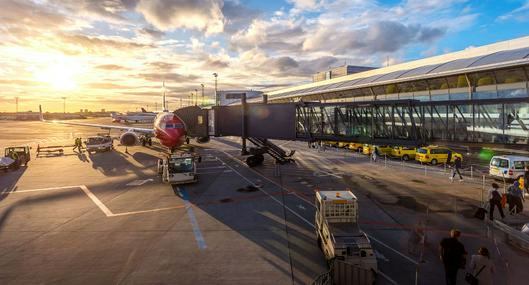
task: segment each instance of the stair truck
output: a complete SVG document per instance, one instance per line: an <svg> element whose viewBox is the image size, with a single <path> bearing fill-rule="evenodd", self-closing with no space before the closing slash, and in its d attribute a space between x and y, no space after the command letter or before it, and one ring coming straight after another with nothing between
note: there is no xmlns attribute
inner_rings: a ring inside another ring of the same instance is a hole
<svg viewBox="0 0 529 285"><path fill-rule="evenodd" d="M172 184L179 184L192 183L198 181L198 178L196 168L196 163L201 161L200 157L188 152L178 152L169 154L163 158L158 160L158 174L161 176L162 182Z"/></svg>
<svg viewBox="0 0 529 285"><path fill-rule="evenodd" d="M331 264L334 259L339 260L363 269L371 271L374 279L377 271L377 263L376 256L369 239L366 234L359 229L358 224L358 204L356 196L350 191L316 191L316 210L315 221L317 241L328 263Z"/></svg>

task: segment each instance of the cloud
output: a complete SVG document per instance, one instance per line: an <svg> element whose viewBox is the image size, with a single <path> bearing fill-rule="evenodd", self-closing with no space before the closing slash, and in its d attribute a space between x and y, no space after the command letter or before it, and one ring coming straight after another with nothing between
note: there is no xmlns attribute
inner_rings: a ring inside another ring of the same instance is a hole
<svg viewBox="0 0 529 285"><path fill-rule="evenodd" d="M252 9L238 2L232 1L225 1L222 9L222 13L225 19L225 25L224 32L231 34L235 33L245 28L254 20L262 15L261 11L257 9Z"/></svg>
<svg viewBox="0 0 529 285"><path fill-rule="evenodd" d="M443 30L437 28L423 27L420 25L406 25L398 22L388 21L375 22L364 28L356 29L340 29L334 30L320 29L311 37L306 40L303 44L303 51L327 51L336 54L346 54L352 51L357 51L364 54L382 52L394 52L411 43L418 42L429 42L438 38L444 34Z"/></svg>
<svg viewBox="0 0 529 285"><path fill-rule="evenodd" d="M193 81L197 79L198 77L194 75L183 75L176 73L142 73L138 76L148 81L156 82L160 82L164 81L169 82L175 82L180 83L184 82Z"/></svg>
<svg viewBox="0 0 529 285"><path fill-rule="evenodd" d="M88 83L84 85L84 86L88 88L103 89L130 89L131 87L132 86L123 85L112 83L101 83L98 82L94 83Z"/></svg>
<svg viewBox="0 0 529 285"><path fill-rule="evenodd" d="M68 17L57 12L54 6L46 6L40 5L28 0L2 0L0 12L0 20L3 27L15 26L22 27L26 29L55 29L66 25L72 22Z"/></svg>
<svg viewBox="0 0 529 285"><path fill-rule="evenodd" d="M153 61L155 62L151 62L147 63L148 66L153 68L159 71L168 72L175 68L179 67L180 65L178 64L165 62L159 61Z"/></svg>
<svg viewBox="0 0 529 285"><path fill-rule="evenodd" d="M127 68L125 67L120 65L110 64L105 64L101 65L95 66L95 68L105 70L123 70Z"/></svg>
<svg viewBox="0 0 529 285"><path fill-rule="evenodd" d="M523 5L509 12L498 17L496 20L502 22L502 21L506 21L512 19L514 19L518 21L525 21L529 20L529 1L526 1Z"/></svg>
<svg viewBox="0 0 529 285"><path fill-rule="evenodd" d="M142 28L136 31L141 35L148 36L154 39L161 39L165 34L165 33L156 29L146 28Z"/></svg>
<svg viewBox="0 0 529 285"><path fill-rule="evenodd" d="M222 13L222 0L142 0L136 5L136 10L141 13L147 21L157 28L163 31L168 31L180 28L193 29L205 32L207 34L213 34L222 32L224 28L224 17Z"/></svg>
<svg viewBox="0 0 529 285"><path fill-rule="evenodd" d="M55 47L68 53L83 53L104 54L108 54L114 51L120 51L120 52L154 47L153 45L140 43L130 40L122 38L110 38L89 36L78 34L65 34L63 33L56 36L63 43L61 43ZM65 43L68 46L64 46Z"/></svg>
<svg viewBox="0 0 529 285"><path fill-rule="evenodd" d="M225 61L221 59L216 59L209 57L208 58L202 65L204 68L208 68L216 70L227 68L229 67L229 62Z"/></svg>
<svg viewBox="0 0 529 285"><path fill-rule="evenodd" d="M287 19L280 19L269 21L259 19L254 21L247 29L239 31L230 38L230 47L235 50L241 51L251 49L256 47L260 48L283 51L299 51L301 47L303 39L306 35L304 30L302 27L302 23Z"/></svg>

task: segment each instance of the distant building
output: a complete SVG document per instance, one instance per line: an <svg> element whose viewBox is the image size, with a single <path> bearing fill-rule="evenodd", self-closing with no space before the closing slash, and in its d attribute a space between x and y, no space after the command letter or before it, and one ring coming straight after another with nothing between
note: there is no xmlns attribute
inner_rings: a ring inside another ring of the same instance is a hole
<svg viewBox="0 0 529 285"><path fill-rule="evenodd" d="M84 109L84 112L87 113L89 112L88 109Z"/></svg>
<svg viewBox="0 0 529 285"><path fill-rule="evenodd" d="M240 103L240 97L242 93L245 93L247 99L253 99L257 98L262 97L263 92L261 91L247 90L218 90L217 93L220 101L220 105L223 106L239 103Z"/></svg>
<svg viewBox="0 0 529 285"><path fill-rule="evenodd" d="M344 76L370 70L375 69L374 67L356 66L346 65L342 65L344 66L335 67L330 69L326 71L319 72L313 75L312 80L313 78L313 82L324 81L322 80L327 80Z"/></svg>
<svg viewBox="0 0 529 285"><path fill-rule="evenodd" d="M105 109L103 109L105 108L101 109L100 113L101 111L101 113L105 113Z"/></svg>

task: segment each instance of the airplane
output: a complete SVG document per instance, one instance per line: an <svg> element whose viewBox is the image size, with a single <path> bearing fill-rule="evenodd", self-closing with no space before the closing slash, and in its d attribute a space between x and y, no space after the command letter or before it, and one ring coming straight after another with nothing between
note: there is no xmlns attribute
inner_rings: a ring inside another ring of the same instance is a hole
<svg viewBox="0 0 529 285"><path fill-rule="evenodd" d="M111 130L112 129L124 131L119 138L120 144L126 146L132 146L137 145L141 142L140 137L155 137L161 144L169 149L172 153L178 149L184 142L189 143L189 138L187 137L186 126L182 119L172 112L168 111L166 101L165 91L164 89L163 98L163 111L158 113L154 120L152 128L144 128L97 124L74 122L59 121L55 120L49 121L44 120L41 106L39 104L40 120L44 122L68 125L73 125L91 127L97 127L103 129ZM205 143L209 141L209 137L195 139L199 143Z"/></svg>
<svg viewBox="0 0 529 285"><path fill-rule="evenodd" d="M143 108L141 108L142 112L128 112L124 114L120 114L112 111L111 116L114 122L118 122L118 123L122 122L127 123L131 122L140 123L150 123L154 121L158 113L159 112L148 112Z"/></svg>

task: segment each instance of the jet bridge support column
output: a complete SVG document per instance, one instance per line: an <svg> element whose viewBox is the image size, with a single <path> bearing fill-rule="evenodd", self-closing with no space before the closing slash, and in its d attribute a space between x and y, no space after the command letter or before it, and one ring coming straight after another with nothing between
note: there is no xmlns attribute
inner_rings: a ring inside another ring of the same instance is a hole
<svg viewBox="0 0 529 285"><path fill-rule="evenodd" d="M242 121L242 128L241 137L242 141L241 152L242 155L248 155L249 153L247 149L246 138L247 140L247 107L248 109L246 98L246 93L242 93L241 96L242 118L241 123Z"/></svg>

